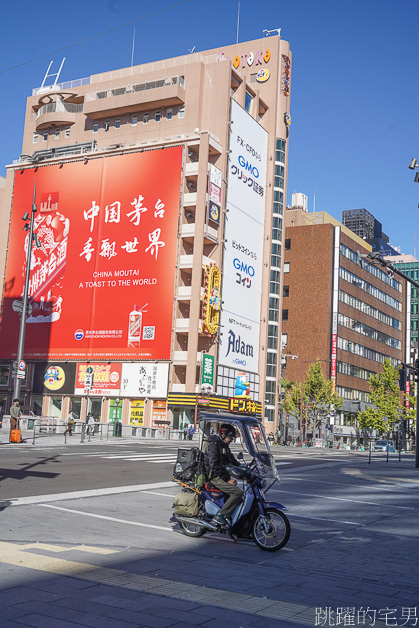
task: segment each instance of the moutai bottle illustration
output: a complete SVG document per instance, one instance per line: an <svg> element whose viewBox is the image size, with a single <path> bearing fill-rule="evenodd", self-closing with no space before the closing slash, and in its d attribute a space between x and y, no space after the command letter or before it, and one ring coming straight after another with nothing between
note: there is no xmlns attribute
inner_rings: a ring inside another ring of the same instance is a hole
<svg viewBox="0 0 419 628"><path fill-rule="evenodd" d="M129 313L128 336L128 346L131 347L139 348L141 339L142 321L143 312L148 311L144 308L149 304L145 304L141 309L138 305L134 305L134 309Z"/></svg>

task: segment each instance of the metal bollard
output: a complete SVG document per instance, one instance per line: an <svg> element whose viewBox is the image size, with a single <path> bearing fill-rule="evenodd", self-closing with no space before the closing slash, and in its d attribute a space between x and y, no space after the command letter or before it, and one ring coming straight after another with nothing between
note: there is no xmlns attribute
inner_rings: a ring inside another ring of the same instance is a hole
<svg viewBox="0 0 419 628"><path fill-rule="evenodd" d="M371 452L372 448L371 445L371 440L369 443L369 455L368 464L371 464Z"/></svg>

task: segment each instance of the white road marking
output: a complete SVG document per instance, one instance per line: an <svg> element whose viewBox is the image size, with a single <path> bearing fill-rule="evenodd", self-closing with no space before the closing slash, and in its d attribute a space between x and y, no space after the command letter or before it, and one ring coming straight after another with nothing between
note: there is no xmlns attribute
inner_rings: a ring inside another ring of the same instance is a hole
<svg viewBox="0 0 419 628"><path fill-rule="evenodd" d="M332 481L318 480L306 478L294 477L289 473L286 477L292 481L315 482L313 483L330 484L337 485L343 487L354 487L360 489L364 488L369 489L388 491L394 492L394 487L403 487L404 489L404 484L389 484L386 486L370 486L359 484L354 484L334 482ZM419 496L411 491L403 491L397 490L397 494L404 493L412 496ZM412 489L418 489L417 485L412 485Z"/></svg>
<svg viewBox="0 0 419 628"><path fill-rule="evenodd" d="M172 498L176 495L168 494L167 494L151 491L146 491L147 496L149 494L151 494L161 496L163 496Z"/></svg>
<svg viewBox="0 0 419 628"><path fill-rule="evenodd" d="M314 520L325 521L335 523L340 523L357 526L361 526L364 524L347 521L346 521L324 518L309 516L298 515L296 514L287 512L287 516L289 516L303 518Z"/></svg>
<svg viewBox="0 0 419 628"><path fill-rule="evenodd" d="M97 514L90 513L82 511L55 506L50 504L40 504L40 506L44 507L58 510L90 517L102 519L115 522L141 527L151 528L154 529L168 531L173 532L173 527L166 527L130 521L111 517Z"/></svg>
<svg viewBox="0 0 419 628"><path fill-rule="evenodd" d="M88 490L55 494L14 498L5 498L0 501L0 506L5 503L9 506L17 506L37 504L59 501L69 500L94 497L132 492L139 492L156 489L164 488L175 487L174 482L162 482L160 483L115 487Z"/></svg>
<svg viewBox="0 0 419 628"><path fill-rule="evenodd" d="M174 459L158 460L149 460L149 462L156 463L161 463L168 462L173 463L171 462L176 462L177 458L172 458Z"/></svg>
<svg viewBox="0 0 419 628"><path fill-rule="evenodd" d="M343 498L311 494L313 493L307 494L298 492L286 491L279 489L272 489L276 492L291 494L295 496L303 496L316 497L322 499L326 499L342 501L354 503L358 503L370 505L377 506L381 508L383 507L387 507L399 509L407 509L414 510L414 507L394 506L396 505L381 504L360 500L347 499Z"/></svg>
<svg viewBox="0 0 419 628"><path fill-rule="evenodd" d="M102 455L103 458L110 459L119 459L117 458L123 459L127 457L132 459L136 458L140 459L155 458L176 458L175 454L160 454L154 453L156 454L135 453L133 454L127 453L123 454L111 455Z"/></svg>

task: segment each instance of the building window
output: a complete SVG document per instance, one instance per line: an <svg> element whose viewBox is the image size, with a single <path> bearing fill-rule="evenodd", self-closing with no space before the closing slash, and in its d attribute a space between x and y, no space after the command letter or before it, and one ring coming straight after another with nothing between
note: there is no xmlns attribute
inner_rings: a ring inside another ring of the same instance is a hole
<svg viewBox="0 0 419 628"><path fill-rule="evenodd" d="M161 119L161 111L159 110L155 112L155 122L159 122Z"/></svg>
<svg viewBox="0 0 419 628"><path fill-rule="evenodd" d="M283 320L288 320L288 309L283 309L282 312L282 320L285 321Z"/></svg>
<svg viewBox="0 0 419 628"><path fill-rule="evenodd" d="M285 262L284 265L284 271L283 269L284 274L290 273L290 264L289 262Z"/></svg>
<svg viewBox="0 0 419 628"><path fill-rule="evenodd" d="M253 98L254 98L246 89L245 96L245 110L249 113L251 113Z"/></svg>
<svg viewBox="0 0 419 628"><path fill-rule="evenodd" d="M180 106L179 113L179 118L184 118L185 114L185 108L183 105L181 108Z"/></svg>
<svg viewBox="0 0 419 628"><path fill-rule="evenodd" d="M291 240L290 238L286 238L285 241L284 246L285 250L290 250L291 248Z"/></svg>
<svg viewBox="0 0 419 628"><path fill-rule="evenodd" d="M98 122L94 122L93 127L93 132L96 133L97 133L99 128L99 124Z"/></svg>
<svg viewBox="0 0 419 628"><path fill-rule="evenodd" d="M33 133L33 143L37 143L38 141L38 133Z"/></svg>
<svg viewBox="0 0 419 628"><path fill-rule="evenodd" d="M133 114L131 118L131 126L137 126L138 119L138 115L137 114Z"/></svg>
<svg viewBox="0 0 419 628"><path fill-rule="evenodd" d="M43 134L43 141L46 142L48 141L48 131L44 131Z"/></svg>
<svg viewBox="0 0 419 628"><path fill-rule="evenodd" d="M289 285L284 285L283 288L283 297L289 297Z"/></svg>
<svg viewBox="0 0 419 628"><path fill-rule="evenodd" d="M149 112L145 112L143 115L143 124L147 124L149 120L149 114L150 116Z"/></svg>
<svg viewBox="0 0 419 628"><path fill-rule="evenodd" d="M70 136L70 127L69 127L65 129L65 138L69 138Z"/></svg>
<svg viewBox="0 0 419 628"><path fill-rule="evenodd" d="M166 114L166 116L167 120L171 120L173 116L173 110L172 108L168 108Z"/></svg>
<svg viewBox="0 0 419 628"><path fill-rule="evenodd" d="M121 124L121 120L118 116L118 118L115 118L115 128L118 129L120 128Z"/></svg>
<svg viewBox="0 0 419 628"><path fill-rule="evenodd" d="M60 128L56 128L58 129L55 129L54 135L54 139L57 140L60 138Z"/></svg>

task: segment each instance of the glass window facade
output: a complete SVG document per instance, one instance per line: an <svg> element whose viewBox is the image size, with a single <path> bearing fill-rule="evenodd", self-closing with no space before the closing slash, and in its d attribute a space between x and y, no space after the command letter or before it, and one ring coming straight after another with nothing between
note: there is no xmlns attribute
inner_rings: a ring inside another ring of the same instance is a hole
<svg viewBox="0 0 419 628"><path fill-rule="evenodd" d="M376 287L344 268L340 266L339 271L339 276L346 281L351 284L363 290L372 296L378 299L397 310L400 311L402 310L402 304L398 301L389 295L383 292Z"/></svg>
<svg viewBox="0 0 419 628"><path fill-rule="evenodd" d="M339 300L344 303L386 324L395 329L401 330L401 321L390 316L355 297L345 292L340 290L339 293Z"/></svg>

